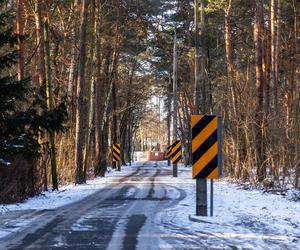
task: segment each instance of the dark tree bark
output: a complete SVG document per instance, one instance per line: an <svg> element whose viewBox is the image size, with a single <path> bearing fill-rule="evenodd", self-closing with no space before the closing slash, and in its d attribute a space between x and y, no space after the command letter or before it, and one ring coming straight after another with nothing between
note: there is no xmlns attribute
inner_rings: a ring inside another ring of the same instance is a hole
<svg viewBox="0 0 300 250"><path fill-rule="evenodd" d="M258 159L257 174L259 181L262 181L266 176L264 164L263 166L264 151L263 128L262 129L264 116L263 112L264 96L263 89L264 91L264 85L263 62L263 19L264 21L263 14L263 0L255 0L255 11L254 34L255 54L256 88L257 93L256 102L256 116L257 136L256 140L257 146L257 155Z"/></svg>
<svg viewBox="0 0 300 250"><path fill-rule="evenodd" d="M79 69L79 73L77 85L78 85L77 89L76 122L76 137L75 154L76 178L75 180L76 184L85 183L86 179L86 173L84 170L84 153L83 153L85 145L86 125L86 112L87 102L86 98L87 92L87 88L85 80L85 75L86 53L86 37L88 9L88 0L82 0L81 7L81 23L80 40Z"/></svg>
<svg viewBox="0 0 300 250"><path fill-rule="evenodd" d="M18 40L18 80L20 80L24 78L24 46L23 42L21 38L24 34L24 14L25 16L24 7L24 0L17 0L17 9L16 28L16 34L18 34L19 35Z"/></svg>
<svg viewBox="0 0 300 250"><path fill-rule="evenodd" d="M42 13L43 1L41 0L37 0L36 5L35 13L36 33L36 41L38 48L38 67L37 72L38 70L38 76L40 88L42 86L45 80L45 58L44 44L43 37L44 29L42 19Z"/></svg>

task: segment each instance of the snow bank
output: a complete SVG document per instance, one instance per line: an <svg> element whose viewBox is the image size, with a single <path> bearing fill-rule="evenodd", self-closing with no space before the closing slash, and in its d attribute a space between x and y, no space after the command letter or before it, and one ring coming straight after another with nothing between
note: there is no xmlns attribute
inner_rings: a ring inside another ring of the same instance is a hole
<svg viewBox="0 0 300 250"><path fill-rule="evenodd" d="M42 193L34 197L28 199L21 203L5 205L0 205L0 215L10 211L33 209L52 209L78 201L95 192L109 184L114 182L118 177L123 176L129 173L135 171L128 166L122 166L122 171L118 171L109 167L105 177L99 177L92 180L88 180L86 184L76 185L71 185L61 186L58 191L54 191L50 190ZM137 166L142 163L138 162L134 164Z"/></svg>
<svg viewBox="0 0 300 250"><path fill-rule="evenodd" d="M300 239L300 203L288 198L292 195L283 196L274 194L264 193L258 190L245 190L240 186L236 184L232 184L224 180L214 181L214 217L209 217L195 216L196 186L196 181L191 179L191 168L180 165L179 170L178 178L172 178L173 182L175 186L186 191L187 196L177 206L168 209L160 214L159 218L162 222L162 227L164 231L174 232L175 228L189 228L187 234L203 238L202 242L206 242L209 247L217 246L212 242L216 242L220 239L228 241L225 245L232 244L241 248L260 249L299 249ZM167 167L164 161L160 166ZM210 190L210 181L208 181L208 190ZM255 246L259 248L252 248ZM291 191L292 194L296 193Z"/></svg>

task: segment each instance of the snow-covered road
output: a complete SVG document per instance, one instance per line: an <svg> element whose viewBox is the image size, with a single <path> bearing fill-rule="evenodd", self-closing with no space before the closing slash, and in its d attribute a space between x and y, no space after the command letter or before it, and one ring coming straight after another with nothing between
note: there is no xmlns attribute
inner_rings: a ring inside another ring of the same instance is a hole
<svg viewBox="0 0 300 250"><path fill-rule="evenodd" d="M178 178L173 178L171 168L167 166L166 162L139 162L130 167L124 167L121 172L112 171L107 177L89 181L86 185L62 187L59 192L48 192L20 204L4 206L0 206L0 249L144 249L296 249L300 249L300 203L288 200L278 195L265 194L254 190L244 190L237 186L224 181L215 182L215 202L214 217L195 217L195 181L191 179L191 168L180 166Z"/></svg>

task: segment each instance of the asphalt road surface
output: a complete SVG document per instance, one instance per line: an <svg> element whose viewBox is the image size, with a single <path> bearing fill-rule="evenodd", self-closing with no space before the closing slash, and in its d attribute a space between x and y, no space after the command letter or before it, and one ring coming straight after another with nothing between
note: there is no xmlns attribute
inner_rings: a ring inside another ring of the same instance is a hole
<svg viewBox="0 0 300 250"><path fill-rule="evenodd" d="M186 196L185 192L171 182L164 183L168 178L158 179L163 176L172 178L172 174L171 169L162 168L158 168L156 163L147 162L142 165L135 167L135 171L127 176L121 177L115 182L78 202L52 210L40 210L33 215L37 218L30 225L21 232L11 234L0 242L0 249L67 249L71 250L82 249L109 249L107 250L128 249L189 249L188 245L184 246L186 240L177 233L183 230L174 228L174 234L164 234L161 224L156 220L157 214L167 208L174 206Z"/></svg>

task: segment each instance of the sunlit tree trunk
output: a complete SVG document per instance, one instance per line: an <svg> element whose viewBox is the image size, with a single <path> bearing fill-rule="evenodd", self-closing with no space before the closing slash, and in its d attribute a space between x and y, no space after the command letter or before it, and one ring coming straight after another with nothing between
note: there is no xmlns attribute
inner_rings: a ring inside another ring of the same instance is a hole
<svg viewBox="0 0 300 250"><path fill-rule="evenodd" d="M93 0L91 6L91 34L89 56L87 74L87 100L86 125L85 136L84 169L84 173L88 172L87 171L89 161L90 153L90 135L92 122L93 112L92 106L93 100L92 90L94 86L95 74L95 66L96 62L95 51L95 37L97 30L98 23L97 25L98 18L96 18L96 5L95 0Z"/></svg>
<svg viewBox="0 0 300 250"><path fill-rule="evenodd" d="M24 34L24 14L25 16L24 7L24 0L17 0L17 9L16 28L16 34L23 36ZM18 37L18 80L20 80L24 78L24 45L22 40L21 37Z"/></svg>
<svg viewBox="0 0 300 250"><path fill-rule="evenodd" d="M300 139L300 120L299 122L300 109L299 105L300 101L299 87L300 81L300 71L299 67L300 63L300 1L298 0L293 0L294 14L294 49L295 53L294 57L295 73L295 81L298 85L297 87L296 85L295 106L296 106L295 117L296 122L295 123L296 129L295 127L296 133L296 149L295 156L296 154L295 160L296 164L295 183L295 188L300 188L299 177L300 179L300 147L299 143Z"/></svg>
<svg viewBox="0 0 300 250"><path fill-rule="evenodd" d="M275 73L275 69L276 63L275 65L276 57L276 24L275 11L277 6L276 5L275 0L270 0L270 25L271 41L270 45L271 51L271 72L270 77L271 85L274 91L274 98L277 94L277 81ZM274 103L276 102L275 99L274 99Z"/></svg>
<svg viewBox="0 0 300 250"><path fill-rule="evenodd" d="M75 156L76 178L75 180L76 184L84 183L86 180L86 173L84 170L84 152L85 143L86 119L86 115L87 99L86 101L87 93L87 88L85 78L86 51L86 33L87 27L88 5L89 0L82 0L81 7L81 20L80 39L79 70L79 74L77 84L77 94L76 117L76 133L75 152Z"/></svg>
<svg viewBox="0 0 300 250"><path fill-rule="evenodd" d="M34 13L36 29L36 35L37 57L37 66L38 84L38 88L42 88L44 84L45 80L45 61L44 40L44 29L42 19L42 14L43 4L42 6L43 1L39 0L37 0L35 4L35 13ZM43 189L47 190L48 186L47 171L47 154L45 158L44 156L40 162L40 164L42 169ZM39 136L39 143L42 144L42 139L40 133Z"/></svg>
<svg viewBox="0 0 300 250"><path fill-rule="evenodd" d="M257 146L257 155L258 159L257 174L259 181L263 180L266 174L265 172L265 168L263 165L264 151L263 128L262 129L263 123L263 116L264 92L263 94L264 86L263 63L263 4L263 0L255 0L255 10L254 33L255 54L256 88L257 93L256 102L256 122L257 136L256 140Z"/></svg>
<svg viewBox="0 0 300 250"><path fill-rule="evenodd" d="M48 18L45 18L44 25L44 33L45 55L45 64L46 62L45 73L46 78L45 81L45 86L47 103L47 107L49 111L53 109L54 107L52 90L53 88L51 78L51 73L50 52L49 31L49 22ZM49 132L50 144L50 148L51 168L51 172L53 189L56 190L58 189L57 172L56 152L55 143L55 134L54 130Z"/></svg>
<svg viewBox="0 0 300 250"><path fill-rule="evenodd" d="M38 76L40 88L42 86L45 80L45 59L44 44L43 37L44 29L42 21L42 0L37 0L35 9L35 13L36 33L36 38L38 49Z"/></svg>
<svg viewBox="0 0 300 250"><path fill-rule="evenodd" d="M95 144L96 150L95 160L96 160L94 172L95 176L101 175L99 176L104 176L106 169L105 170L106 161L105 152L103 131L102 122L104 118L103 115L104 90L104 80L101 73L102 68L103 54L101 51L101 42L99 28L97 28L96 33L96 53L97 63L96 68L95 95ZM96 0L96 18L99 19L101 14L99 5ZM104 160L104 165L101 164Z"/></svg>
<svg viewBox="0 0 300 250"><path fill-rule="evenodd" d="M232 5L232 0L228 0L227 5L227 7L225 13L225 47L226 51L227 67L227 72L228 82L231 94L233 109L233 113L235 117L237 116L236 103L236 97L233 84L234 75L233 56L231 38L231 25Z"/></svg>
<svg viewBox="0 0 300 250"><path fill-rule="evenodd" d="M277 0L277 11L276 30L273 38L274 40L274 48L274 69L273 67L274 73L274 94L275 112L277 112L278 108L278 85L279 77L278 73L279 61L279 55L281 43L281 31L282 19L281 15L282 11L282 4L281 0Z"/></svg>

